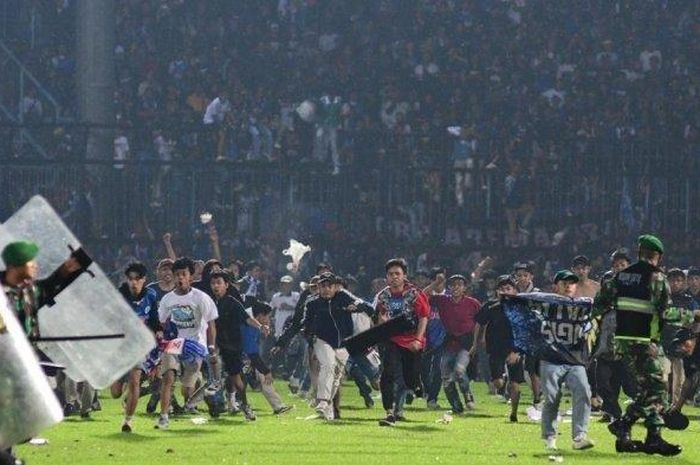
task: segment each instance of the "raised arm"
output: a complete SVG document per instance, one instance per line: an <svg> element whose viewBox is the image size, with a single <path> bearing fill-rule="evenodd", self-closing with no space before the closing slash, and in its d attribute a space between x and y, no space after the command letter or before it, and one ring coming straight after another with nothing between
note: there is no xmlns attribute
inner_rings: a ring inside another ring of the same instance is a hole
<svg viewBox="0 0 700 465"><path fill-rule="evenodd" d="M437 287L441 285L445 282L445 277L444 273L438 273L436 276L435 280L434 280L427 286L423 289L423 292L428 296L432 295Z"/></svg>
<svg viewBox="0 0 700 465"><path fill-rule="evenodd" d="M167 257L175 261L177 258L177 256L172 246L171 239L172 239L172 235L170 232L166 232L163 236L163 241L166 251Z"/></svg>
<svg viewBox="0 0 700 465"><path fill-rule="evenodd" d="M221 254L219 238L217 229L213 222L210 222L208 228L209 236L211 243L212 247L213 257L220 262L222 261L222 254Z"/></svg>

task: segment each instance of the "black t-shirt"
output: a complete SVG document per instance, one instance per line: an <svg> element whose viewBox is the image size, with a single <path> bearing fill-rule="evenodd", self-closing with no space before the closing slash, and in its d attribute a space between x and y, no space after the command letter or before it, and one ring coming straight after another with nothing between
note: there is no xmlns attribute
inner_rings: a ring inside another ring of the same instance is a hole
<svg viewBox="0 0 700 465"><path fill-rule="evenodd" d="M219 316L216 323L217 329L217 344L220 349L226 351L240 352L242 348L241 330L241 326L245 325L249 317L241 303L229 295L226 295L220 299L215 299Z"/></svg>
<svg viewBox="0 0 700 465"><path fill-rule="evenodd" d="M513 351L512 335L510 323L506 317L499 300L490 300L483 305L481 310L477 314L475 320L483 327L487 325L486 332L486 349L489 354L493 356L506 357L509 352Z"/></svg>
<svg viewBox="0 0 700 465"><path fill-rule="evenodd" d="M248 301L242 296L237 288L230 282L227 291L227 295L229 295L247 307L252 306L252 300L248 299ZM214 296L213 291L210 284L210 278L208 281L200 280L192 283L192 287L197 289L205 293L210 296L214 300L216 300Z"/></svg>

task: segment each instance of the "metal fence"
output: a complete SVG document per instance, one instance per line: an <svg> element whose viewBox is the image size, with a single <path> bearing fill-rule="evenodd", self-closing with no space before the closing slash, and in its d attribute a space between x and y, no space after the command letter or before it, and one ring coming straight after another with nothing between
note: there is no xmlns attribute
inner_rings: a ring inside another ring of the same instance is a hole
<svg viewBox="0 0 700 465"><path fill-rule="evenodd" d="M464 191L464 205L458 206L455 193L455 171L446 152L428 163L413 165L402 162L401 154L382 159L346 164L339 175L332 175L327 162L314 160L214 161L213 156L194 159L183 154L168 163L151 156L139 156L129 160L86 161L82 158L84 137L78 132L72 139L71 155L47 160L16 154L7 143L0 145L0 215L5 218L34 193L46 196L75 228L87 235L125 238L141 227L156 232L189 228L203 210L215 212L218 227L234 234L263 234L270 228L298 227L322 235L330 229L351 232L377 233L379 218L385 225L393 221L421 223L411 233L443 237L447 228L505 227L505 178L509 171L501 165L489 170L482 158L470 172L475 182ZM553 230L576 224L592 223L609 230L622 227L689 232L700 226L700 171L688 148L679 143L641 144L635 141L596 141L590 144L585 154L561 154L556 165L546 163L537 165L527 193L534 207L533 226L541 225ZM4 127L5 134L10 133L16 129ZM98 217L105 219L97 229Z"/></svg>

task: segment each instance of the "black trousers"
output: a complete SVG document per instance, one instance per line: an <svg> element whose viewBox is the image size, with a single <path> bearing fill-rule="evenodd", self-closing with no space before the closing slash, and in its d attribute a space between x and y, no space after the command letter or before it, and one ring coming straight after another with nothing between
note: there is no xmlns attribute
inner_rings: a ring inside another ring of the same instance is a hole
<svg viewBox="0 0 700 465"><path fill-rule="evenodd" d="M598 359L596 365L595 375L597 387L597 393L603 400L602 410L614 418L621 418L622 412L619 402L619 396L622 389L627 396L633 399L636 395L637 389L636 381L633 373L629 373L622 361L613 361Z"/></svg>
<svg viewBox="0 0 700 465"><path fill-rule="evenodd" d="M14 457L11 452L11 448L6 450L0 450L0 465L15 465L16 461Z"/></svg>
<svg viewBox="0 0 700 465"><path fill-rule="evenodd" d="M388 341L382 347L381 354L383 367L380 382L380 386L383 408L388 411L394 410L398 394L395 387L405 385L406 389L415 391L419 396L422 395L422 389L420 373L421 369L421 352L414 353L407 349L402 348L392 342Z"/></svg>

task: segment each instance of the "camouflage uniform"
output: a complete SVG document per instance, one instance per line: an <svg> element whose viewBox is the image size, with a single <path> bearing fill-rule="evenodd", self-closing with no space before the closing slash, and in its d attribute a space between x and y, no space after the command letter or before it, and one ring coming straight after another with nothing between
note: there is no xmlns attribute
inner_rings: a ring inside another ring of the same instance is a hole
<svg viewBox="0 0 700 465"><path fill-rule="evenodd" d="M31 337L39 337L37 312L43 304L42 291L38 285L34 284L21 287L14 287L9 285L4 282L4 276L0 272L0 282L7 297L9 303L26 334Z"/></svg>
<svg viewBox="0 0 700 465"><path fill-rule="evenodd" d="M662 242L654 236L646 235L639 238L640 260L616 274L612 279L603 282L601 289L594 302L594 316L611 311L615 312L616 325L614 338L617 351L621 354L623 366L634 376L638 391L632 403L628 406L625 414L609 425L609 430L617 436L616 447L617 452L637 452L656 453L667 456L676 455L682 451L680 446L669 444L661 438L660 431L664 424L663 414L668 410L668 390L663 368L663 349L659 343L663 317L672 304L669 286L666 276L658 267L645 257L660 257L664 251ZM648 436L644 442L632 440L631 433L632 424L643 417Z"/></svg>
<svg viewBox="0 0 700 465"><path fill-rule="evenodd" d="M629 373L634 374L638 387L638 391L633 403L628 406L625 416L633 423L640 418L644 418L646 429L658 431L664 424L661 414L668 406L667 384L663 372L663 351L657 343L660 335L660 320L670 306L670 293L665 274L656 271L650 282L650 296L649 307L653 312L649 338L640 337L620 336L615 336L615 347L617 352L622 355L622 361ZM609 310L616 310L626 302L618 297L617 280L611 279L603 282L599 295L595 298L594 309L595 314L601 314Z"/></svg>

